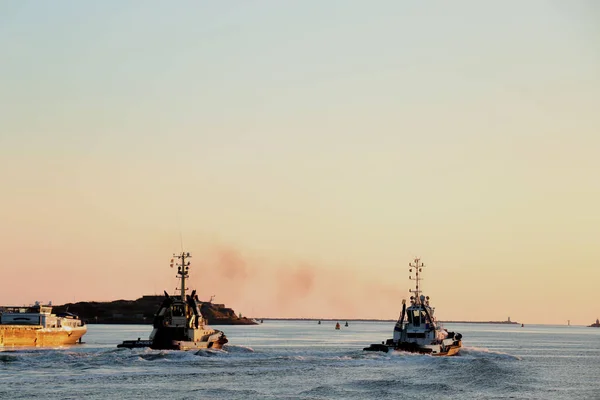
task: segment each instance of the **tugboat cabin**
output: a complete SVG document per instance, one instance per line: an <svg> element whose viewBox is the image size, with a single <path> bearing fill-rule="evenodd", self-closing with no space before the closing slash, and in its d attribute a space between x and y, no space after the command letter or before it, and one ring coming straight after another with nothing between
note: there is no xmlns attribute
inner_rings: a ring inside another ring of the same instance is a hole
<svg viewBox="0 0 600 400"><path fill-rule="evenodd" d="M394 331L394 342L405 342L423 345L430 344L435 341L443 338L444 335L438 335L437 326L433 317L434 308L429 306L429 298L424 296L417 298L411 295L411 305L405 310L407 322L402 317L398 322Z"/></svg>

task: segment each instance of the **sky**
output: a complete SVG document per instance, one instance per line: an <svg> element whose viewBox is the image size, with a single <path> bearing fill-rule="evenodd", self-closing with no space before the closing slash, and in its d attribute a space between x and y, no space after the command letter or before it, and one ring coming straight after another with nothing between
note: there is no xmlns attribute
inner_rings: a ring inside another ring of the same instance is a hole
<svg viewBox="0 0 600 400"><path fill-rule="evenodd" d="M248 317L397 318L410 286L408 263L417 256L425 262L423 287L441 320L511 320L532 324L590 324L600 315L600 4L592 0L565 1L341 1L100 1L0 1L0 305L131 299L176 288L175 271L168 267L173 252L192 252L190 284L205 301L211 297Z"/></svg>

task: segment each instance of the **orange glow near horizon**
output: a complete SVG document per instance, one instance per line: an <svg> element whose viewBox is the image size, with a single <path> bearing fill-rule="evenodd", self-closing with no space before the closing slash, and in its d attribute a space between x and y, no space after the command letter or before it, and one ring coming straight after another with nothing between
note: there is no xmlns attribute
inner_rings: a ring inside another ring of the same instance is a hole
<svg viewBox="0 0 600 400"><path fill-rule="evenodd" d="M173 292L177 282L167 262L182 247L193 254L190 284L205 301L211 296L244 315L266 317L347 318L396 319L403 299L409 297L408 262L418 255L428 266L422 284L440 320L512 320L530 324L589 324L600 316L600 112L600 8L590 2L472 2L462 4L390 1L383 8L364 2L331 3L307 0L302 2L190 2L184 5L98 2L42 3L10 2L0 5L0 297L3 305L132 299L151 293Z"/></svg>

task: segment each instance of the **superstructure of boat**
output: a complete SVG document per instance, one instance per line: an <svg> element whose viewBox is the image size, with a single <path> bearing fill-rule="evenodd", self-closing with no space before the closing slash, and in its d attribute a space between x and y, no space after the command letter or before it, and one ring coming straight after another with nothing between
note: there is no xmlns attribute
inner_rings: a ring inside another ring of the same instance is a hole
<svg viewBox="0 0 600 400"><path fill-rule="evenodd" d="M76 316L68 312L53 314L51 305L42 305L36 302L34 306L22 307L0 307L0 347L17 346L54 346L71 345L81 341L81 337L87 332L87 326Z"/></svg>
<svg viewBox="0 0 600 400"><path fill-rule="evenodd" d="M406 307L406 300L402 300L402 309L400 317L395 325L392 338L380 344L373 344L363 350L368 351L381 351L386 352L394 350L425 354L436 356L452 356L458 354L462 345L462 337L460 333L449 332L441 326L434 316L435 309L430 304L430 297L423 295L420 286L422 269L426 266L417 258L409 265L411 274L410 279L414 279L416 283L416 288L410 290L410 306Z"/></svg>
<svg viewBox="0 0 600 400"><path fill-rule="evenodd" d="M186 280L189 276L190 254L183 252L171 259L171 268L175 263L178 268L177 276L180 280L180 293L176 296L171 296L165 291L165 297L154 317L153 329L148 340L127 340L117 346L126 348L149 347L153 349L170 350L211 349L221 349L228 340L223 332L209 327L202 315L200 309L201 304L195 290L186 295Z"/></svg>

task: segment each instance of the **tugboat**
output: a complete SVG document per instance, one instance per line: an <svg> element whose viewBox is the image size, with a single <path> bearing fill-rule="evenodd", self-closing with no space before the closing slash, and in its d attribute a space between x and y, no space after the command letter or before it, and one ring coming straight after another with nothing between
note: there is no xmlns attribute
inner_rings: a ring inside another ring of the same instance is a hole
<svg viewBox="0 0 600 400"><path fill-rule="evenodd" d="M159 350L169 350L212 349L221 349L228 341L223 331L213 329L206 325L200 310L200 303L194 289L190 295L186 295L185 279L189 277L189 268L190 262L185 260L191 258L190 253L183 252L173 257L181 261L177 263L178 271L177 276L180 280L180 296L171 296L165 291L165 298L155 315L153 323L154 328L150 335L149 340L128 340L116 346L125 348L148 347ZM174 259L172 259L170 267L174 266Z"/></svg>
<svg viewBox="0 0 600 400"><path fill-rule="evenodd" d="M600 327L600 319L596 319L596 322L588 326L589 327Z"/></svg>
<svg viewBox="0 0 600 400"><path fill-rule="evenodd" d="M340 325L338 321L335 326L335 329L338 330L340 329Z"/></svg>
<svg viewBox="0 0 600 400"><path fill-rule="evenodd" d="M52 346L71 345L81 341L81 337L87 332L87 326L75 315L67 312L63 313L53 314L51 305L43 305L37 302L31 307L0 307L0 347L7 346Z"/></svg>
<svg viewBox="0 0 600 400"><path fill-rule="evenodd" d="M410 275L410 279L416 281L416 289L408 291L412 294L410 298L410 306L406 308L406 300L402 300L402 309L400 317L394 327L393 338L379 344L373 344L362 350L369 351L380 351L387 352L391 350L403 351L438 356L452 356L458 354L462 345L460 333L449 332L440 325L434 316L434 308L430 306L429 297L422 295L419 284L421 279L420 274L425 266L417 257L413 263L409 263L409 272L413 272L414 268L415 278Z"/></svg>

